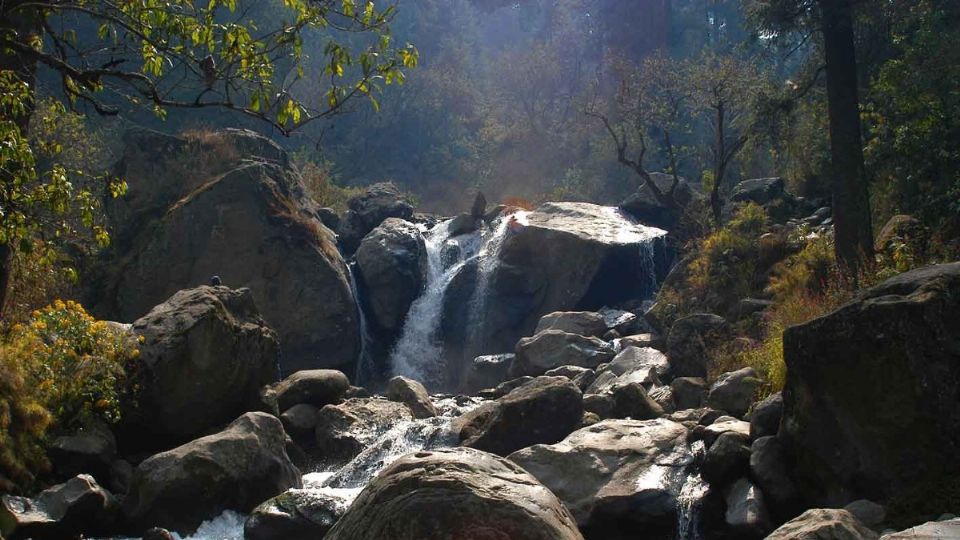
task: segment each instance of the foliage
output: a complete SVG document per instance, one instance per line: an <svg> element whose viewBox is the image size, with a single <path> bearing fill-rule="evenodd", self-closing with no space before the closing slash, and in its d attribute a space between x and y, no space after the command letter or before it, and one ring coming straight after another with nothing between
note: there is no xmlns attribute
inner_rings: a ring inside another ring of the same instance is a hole
<svg viewBox="0 0 960 540"><path fill-rule="evenodd" d="M363 188L355 187L341 187L336 183L329 163L316 164L310 161L301 166L301 173L307 193L315 201L322 206L331 208L340 214L348 209L347 204L349 199L361 193Z"/></svg>
<svg viewBox="0 0 960 540"><path fill-rule="evenodd" d="M0 472L22 487L29 485L35 473L44 471L45 461L41 448L49 427L61 432L77 429L95 419L113 423L120 419L120 401L125 391L126 373L140 353L134 342L122 332L103 321L94 320L78 303L58 301L34 313L28 323L14 326L0 345L0 371L4 372L0 386L0 440L12 441L0 458Z"/></svg>
<svg viewBox="0 0 960 540"><path fill-rule="evenodd" d="M826 236L811 235L803 240L805 244L802 250L797 254L779 263L774 268L767 289L776 299L783 301L799 296L822 293L827 288L830 277L835 265L832 240ZM804 232L800 231L800 236L805 237Z"/></svg>
<svg viewBox="0 0 960 540"><path fill-rule="evenodd" d="M750 296L756 277L758 254L758 240L767 222L766 212L758 205L750 203L740 207L728 224L706 237L696 252L697 254L690 266L689 284L693 288L695 297L712 293L739 298Z"/></svg>

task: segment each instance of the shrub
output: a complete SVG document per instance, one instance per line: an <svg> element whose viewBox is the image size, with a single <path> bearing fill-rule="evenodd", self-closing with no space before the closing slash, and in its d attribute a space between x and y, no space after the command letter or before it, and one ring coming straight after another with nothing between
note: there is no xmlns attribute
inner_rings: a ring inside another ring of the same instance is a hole
<svg viewBox="0 0 960 540"><path fill-rule="evenodd" d="M795 296L804 296L812 293L817 294L826 290L832 274L835 270L836 264L832 239L826 236L816 236L808 239L802 250L774 267L767 290L773 294L776 299L783 300Z"/></svg>
<svg viewBox="0 0 960 540"><path fill-rule="evenodd" d="M312 199L322 206L330 208L339 213L346 211L348 200L362 192L362 187L343 187L336 184L331 168L327 163L318 164L313 162L306 162L301 167L301 173L307 193Z"/></svg>
<svg viewBox="0 0 960 540"><path fill-rule="evenodd" d="M42 451L42 444L50 429L59 432L72 431L97 418L112 424L120 419L120 401L124 394L128 368L139 352L128 335L113 328L107 322L94 320L78 303L57 300L52 305L34 312L28 323L14 326L0 346L0 443L0 474L22 488L30 487L37 473L45 469L46 461Z"/></svg>
<svg viewBox="0 0 960 540"><path fill-rule="evenodd" d="M729 223L705 238L690 266L689 284L702 297L710 293L720 294L729 300L735 301L751 294L756 277L758 254L758 239L763 232L767 221L766 212L758 205L751 203L740 207Z"/></svg>

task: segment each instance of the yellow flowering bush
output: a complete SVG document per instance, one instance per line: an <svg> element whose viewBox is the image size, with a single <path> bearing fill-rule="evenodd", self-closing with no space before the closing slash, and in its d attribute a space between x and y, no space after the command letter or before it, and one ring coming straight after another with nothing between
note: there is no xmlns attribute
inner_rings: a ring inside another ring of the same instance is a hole
<svg viewBox="0 0 960 540"><path fill-rule="evenodd" d="M95 418L112 424L120 419L120 404L131 363L140 355L135 342L126 334L91 316L77 302L57 300L49 306L33 312L28 322L13 327L0 345L0 485L5 481L23 487L33 482L33 474L45 468L45 458L42 453L42 443L51 428L57 431L70 431Z"/></svg>

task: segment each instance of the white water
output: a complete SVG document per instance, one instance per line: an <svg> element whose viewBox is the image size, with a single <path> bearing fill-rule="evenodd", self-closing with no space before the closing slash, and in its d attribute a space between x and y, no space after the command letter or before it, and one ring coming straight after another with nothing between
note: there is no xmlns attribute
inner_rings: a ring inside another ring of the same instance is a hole
<svg viewBox="0 0 960 540"><path fill-rule="evenodd" d="M685 481L677 498L677 540L701 540L701 508L704 498L709 491L709 485L702 478L698 472L688 471ZM691 452L698 458L702 458L706 451L703 441L696 441L691 446Z"/></svg>
<svg viewBox="0 0 960 540"><path fill-rule="evenodd" d="M426 287L421 296L411 305L400 336L390 356L390 364L393 374L405 376L420 381L429 387L433 383L442 382L445 371L445 364L440 329L444 295L450 283L464 265L476 256L481 246L482 236L480 232L449 238L448 220L437 225L426 233L426 249L428 258ZM443 253L445 246L458 251L459 255L455 262L444 261Z"/></svg>
<svg viewBox="0 0 960 540"><path fill-rule="evenodd" d="M642 283L642 288L645 299L654 297L659 287L657 279L655 256L655 247L654 243L658 241L657 237L640 243L639 248L640 261L641 269L639 278Z"/></svg>
<svg viewBox="0 0 960 540"><path fill-rule="evenodd" d="M374 362L372 351L372 337L370 333L368 323L359 294L356 278L356 271L355 267L356 263L348 264L348 272L350 280L350 285L358 313L361 346L357 361L357 366L353 382L354 385L360 386L376 377L377 369Z"/></svg>

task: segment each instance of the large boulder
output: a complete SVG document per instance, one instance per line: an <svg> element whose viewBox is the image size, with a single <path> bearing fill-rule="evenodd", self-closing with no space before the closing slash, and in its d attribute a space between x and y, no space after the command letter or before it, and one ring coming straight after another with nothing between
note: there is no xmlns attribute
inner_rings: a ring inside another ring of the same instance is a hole
<svg viewBox="0 0 960 540"><path fill-rule="evenodd" d="M520 539L531 540L583 540L570 514L554 494L521 468L503 459L474 449L460 448L456 449L411 454L399 459L374 478L325 538L329 540L442 540L454 538L461 540Z"/></svg>
<svg viewBox="0 0 960 540"><path fill-rule="evenodd" d="M475 344L463 355L468 358L511 350L521 337L532 335L543 315L559 311L582 310L594 311L608 305L617 305L632 299L647 299L654 295L659 281L667 273L670 257L663 230L643 226L617 209L584 203L548 203L531 212L518 214L518 226L508 228L496 254L498 258L482 279L458 279L460 275L477 274L476 268L466 264L451 285L451 289L458 287L467 291L448 296L444 302L444 341L447 349L456 353L467 337L456 334L472 320L483 321L471 334L470 341ZM486 284L483 306L471 306L465 301L481 282Z"/></svg>
<svg viewBox="0 0 960 540"><path fill-rule="evenodd" d="M516 346L516 355L511 367L511 375L515 377L527 375L533 376L540 375L551 369L567 365L590 368L594 368L613 359L615 353L613 347L598 338L586 337L557 330L546 330L531 337L521 339Z"/></svg>
<svg viewBox="0 0 960 540"><path fill-rule="evenodd" d="M775 436L768 436L760 438L753 442L750 452L750 470L752 478L765 494L769 504L775 513L788 517L794 515L799 504L797 488L790 473L786 454L783 446Z"/></svg>
<svg viewBox="0 0 960 540"><path fill-rule="evenodd" d="M698 188L693 186L684 177L679 177L674 193L675 206L665 205L658 200L651 189L646 184L620 204L619 207L643 223L670 230L674 228L679 222L683 208L703 198ZM663 193L667 193L673 188L674 180L673 175L658 172L650 173L650 179L659 189Z"/></svg>
<svg viewBox="0 0 960 540"><path fill-rule="evenodd" d="M960 477L960 408L960 349L956 343L960 330L960 262L913 270L879 284L831 314L785 331L784 354L788 369L786 385L783 392L784 408L779 437L785 440L795 458L794 467L799 486L808 504L841 505L860 498L884 502L895 496L901 505L916 512L937 512L960 506L956 478ZM934 492L955 494L945 500L929 495Z"/></svg>
<svg viewBox="0 0 960 540"><path fill-rule="evenodd" d="M738 417L743 417L754 403L757 392L762 384L755 369L750 366L739 370L722 374L711 386L707 399L707 406L714 409L724 411Z"/></svg>
<svg viewBox="0 0 960 540"><path fill-rule="evenodd" d="M625 348L616 355L611 362L597 369L597 376L588 387L586 394L610 393L617 387L635 383L641 384L650 390L654 385L659 386L661 382L660 377L665 374L669 368L669 364L665 355L659 351L651 348L629 347Z"/></svg>
<svg viewBox="0 0 960 540"><path fill-rule="evenodd" d="M0 537L6 537L12 540L31 538L39 540L78 537L82 534L113 534L117 523L117 505L112 495L98 485L90 475L78 475L64 483L52 487L31 498L8 495L0 495Z"/></svg>
<svg viewBox="0 0 960 540"><path fill-rule="evenodd" d="M544 377L535 379L500 398L476 408L456 420L454 430L458 432L463 445L503 456L534 444L551 444L561 440L577 428L582 418L583 407L580 389L566 377Z"/></svg>
<svg viewBox="0 0 960 540"><path fill-rule="evenodd" d="M377 329L394 338L401 329L411 305L420 294L426 280L427 266L427 254L424 239L419 229L413 224L398 218L388 218L363 239L356 254L360 280L365 292L364 299L370 319Z"/></svg>
<svg viewBox="0 0 960 540"><path fill-rule="evenodd" d="M425 387L417 381L400 376L396 376L389 380L386 394L388 399L407 405L414 417L421 419L437 416L438 412L431 400L429 395Z"/></svg>
<svg viewBox="0 0 960 540"><path fill-rule="evenodd" d="M671 373L676 377L695 377L706 378L709 370L709 352L728 338L728 326L725 319L717 315L705 313L698 313L683 317L674 322L667 337L666 347L671 366Z"/></svg>
<svg viewBox="0 0 960 540"><path fill-rule="evenodd" d="M464 372L460 389L467 394L473 394L487 388L493 388L510 379L510 369L515 357L514 353L506 354L478 356L470 362Z"/></svg>
<svg viewBox="0 0 960 540"><path fill-rule="evenodd" d="M129 185L129 195L108 206L108 215L120 232L104 263L92 273L91 303L100 318L131 322L179 290L210 282L211 276L218 275L226 286L249 288L269 325L277 331L283 346L285 371L290 372L306 367L338 367L354 361L359 345L358 318L345 264L336 247L334 235L317 217L316 205L305 195L301 177L274 143L246 131L210 135L212 148L183 139L148 134L128 137L124 157L117 167Z"/></svg>
<svg viewBox="0 0 960 540"><path fill-rule="evenodd" d="M277 335L267 327L260 315L250 290L203 286L198 288L181 291L134 323L132 331L142 339L137 367L133 372L133 383L139 387L133 407L125 413L120 432L121 446L148 449L170 448L230 421L242 413L257 408L260 387L275 380L280 353Z"/></svg>
<svg viewBox="0 0 960 540"><path fill-rule="evenodd" d="M555 312L543 316L538 323L535 333L550 329L591 337L602 337L608 329L605 319L600 313L592 312Z"/></svg>
<svg viewBox="0 0 960 540"><path fill-rule="evenodd" d="M342 401L350 388L349 380L342 372L335 370L320 369L316 370L305 370L294 373L273 387L276 394L279 410L286 410L298 404L309 404L319 408L329 404L336 404Z"/></svg>
<svg viewBox="0 0 960 540"><path fill-rule="evenodd" d="M141 531L155 525L182 533L191 533L201 522L228 510L247 513L266 499L301 485L300 471L292 464L285 450L287 438L279 419L265 413L256 412L242 415L221 432L198 439L176 448L153 456L140 463L135 471L129 491L123 505L124 513L133 527Z"/></svg>
<svg viewBox="0 0 960 540"><path fill-rule="evenodd" d="M110 469L117 453L117 444L115 436L108 425L99 420L91 420L77 430L57 437L48 443L46 451L57 477L68 478L81 474L89 473L100 482L109 486Z"/></svg>
<svg viewBox="0 0 960 540"><path fill-rule="evenodd" d="M384 433L400 421L413 419L411 411L405 404L377 398L353 398L337 405L328 405L322 408L318 414L315 432L317 455L329 465L341 464L351 460L372 444Z"/></svg>
<svg viewBox="0 0 960 540"><path fill-rule="evenodd" d="M741 478L730 486L725 492L726 511L725 518L727 524L731 531L735 533L736 537L745 539L754 538L761 538L772 529L771 520L764 501L763 493L747 479Z"/></svg>
<svg viewBox="0 0 960 540"><path fill-rule="evenodd" d="M751 438L755 440L762 437L776 435L779 429L783 408L783 400L781 391L769 396L755 405L750 415Z"/></svg>
<svg viewBox="0 0 960 540"><path fill-rule="evenodd" d="M315 490L294 488L267 501L256 507L244 524L244 540L312 540L321 539L345 512L349 506L348 501L329 493Z"/></svg>
<svg viewBox="0 0 960 540"><path fill-rule="evenodd" d="M693 460L687 445L687 429L680 424L663 419L655 420L605 420L574 432L561 442L553 445L536 445L511 454L509 458L531 473L559 497L583 527L619 526L652 535L654 531L671 530L676 522L677 498L686 476L686 468Z"/></svg>
<svg viewBox="0 0 960 540"><path fill-rule="evenodd" d="M381 182L368 187L360 194L347 201L349 209L342 217L338 231L341 246L346 254L352 254L358 249L364 237L388 218L397 218L408 221L413 215L413 208L392 182Z"/></svg>
<svg viewBox="0 0 960 540"><path fill-rule="evenodd" d="M765 540L876 540L878 535L858 521L855 517L846 510L838 509L812 509L784 524L767 536Z"/></svg>

